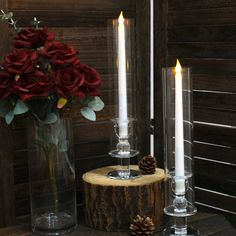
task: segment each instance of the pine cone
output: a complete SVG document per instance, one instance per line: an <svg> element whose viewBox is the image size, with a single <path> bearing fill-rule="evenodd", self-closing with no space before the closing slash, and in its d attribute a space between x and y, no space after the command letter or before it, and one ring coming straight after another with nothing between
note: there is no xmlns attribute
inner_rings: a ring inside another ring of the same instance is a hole
<svg viewBox="0 0 236 236"><path fill-rule="evenodd" d="M146 156L145 156L139 161L138 165L140 170L142 174L154 174L156 170L156 161L155 157L154 157L150 155Z"/></svg>
<svg viewBox="0 0 236 236"><path fill-rule="evenodd" d="M153 235L155 231L155 226L151 218L147 217L148 216L143 216L137 215L135 219L133 219L133 223L130 226L131 235L143 235L141 236L148 235Z"/></svg>

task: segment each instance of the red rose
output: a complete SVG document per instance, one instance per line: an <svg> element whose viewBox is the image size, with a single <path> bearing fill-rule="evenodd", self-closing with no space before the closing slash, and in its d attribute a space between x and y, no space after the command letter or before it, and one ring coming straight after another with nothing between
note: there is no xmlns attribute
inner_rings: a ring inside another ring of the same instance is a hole
<svg viewBox="0 0 236 236"><path fill-rule="evenodd" d="M44 48L42 48L41 52L40 52L42 56L48 58L50 64L58 66L71 64L76 65L80 63L79 59L77 57L78 52L72 47L70 47L67 45L57 41L56 41L46 44Z"/></svg>
<svg viewBox="0 0 236 236"><path fill-rule="evenodd" d="M101 81L101 77L99 73L94 69L84 64L82 65L81 66L81 73L83 73L85 80L83 87L84 91L90 95L93 96L100 96L100 91Z"/></svg>
<svg viewBox="0 0 236 236"><path fill-rule="evenodd" d="M33 97L46 97L50 95L53 91L53 81L51 77L38 70L30 74L25 74L19 78L19 80L15 82L14 89L15 89L15 93L19 95L22 101L27 100Z"/></svg>
<svg viewBox="0 0 236 236"><path fill-rule="evenodd" d="M33 72L36 68L37 62L37 56L36 52L32 52L28 50L24 49L15 49L12 53L4 57L4 60L2 65L6 71L10 73L10 74L19 75L25 73L29 73Z"/></svg>
<svg viewBox="0 0 236 236"><path fill-rule="evenodd" d="M24 29L18 33L15 39L16 40L14 44L15 47L18 48L24 48L24 47L36 49L42 46L47 42L53 41L55 37L55 34L53 33L48 34L47 29L48 28L39 29L31 28L28 28Z"/></svg>
<svg viewBox="0 0 236 236"><path fill-rule="evenodd" d="M84 78L83 74L81 74L77 68L73 67L67 67L60 70L59 70L55 73L56 75L56 93L61 96L67 98L74 96L80 97L81 98L85 97L85 95L81 87L84 83Z"/></svg>
<svg viewBox="0 0 236 236"><path fill-rule="evenodd" d="M14 81L14 77L13 77L8 73L5 71L0 71L0 99L3 99L9 97L11 94L12 96L13 85Z"/></svg>

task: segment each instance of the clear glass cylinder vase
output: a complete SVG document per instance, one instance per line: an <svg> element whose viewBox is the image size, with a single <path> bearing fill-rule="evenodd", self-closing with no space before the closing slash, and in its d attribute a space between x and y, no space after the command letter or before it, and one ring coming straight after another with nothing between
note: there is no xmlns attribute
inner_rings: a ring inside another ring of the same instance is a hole
<svg viewBox="0 0 236 236"><path fill-rule="evenodd" d="M196 209L194 203L193 165L193 140L192 142L193 132L192 95L193 94L191 76L191 68L181 68L178 72L176 67L163 68L162 73L163 84L164 132L164 163L166 176L165 201L165 206L164 210L165 214L174 217L174 224L172 228L165 231L167 235L188 235L189 230L187 226L187 216L190 216L196 213Z"/></svg>
<svg viewBox="0 0 236 236"><path fill-rule="evenodd" d="M73 231L76 227L77 223L76 208L76 199L75 176L73 149L73 136L72 134L71 119L67 118L61 118L52 124L46 124L35 119L30 120L28 128L28 144L29 166L30 198L31 196L31 217L32 231L35 232L46 235L61 235Z"/></svg>

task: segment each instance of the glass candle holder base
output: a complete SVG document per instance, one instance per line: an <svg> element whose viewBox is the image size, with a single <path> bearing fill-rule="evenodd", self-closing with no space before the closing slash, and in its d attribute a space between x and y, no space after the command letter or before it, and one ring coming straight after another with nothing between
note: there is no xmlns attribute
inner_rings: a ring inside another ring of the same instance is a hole
<svg viewBox="0 0 236 236"><path fill-rule="evenodd" d="M76 223L74 222L72 217L64 212L60 212L56 213L48 212L36 218L34 223L32 226L32 231L35 233L42 235L48 235L52 236L57 235L62 235L67 234L74 231L77 227Z"/></svg>
<svg viewBox="0 0 236 236"><path fill-rule="evenodd" d="M134 170L122 171L124 170L114 170L116 171L112 171L107 174L108 177L112 179L121 180L135 179L140 177L140 176L139 172L138 172Z"/></svg>
<svg viewBox="0 0 236 236"><path fill-rule="evenodd" d="M164 213L167 215L171 216L186 217L194 215L197 211L197 209L188 203L188 205L185 210L186 211L179 211L177 212L175 207L174 205L170 205L170 206L164 208Z"/></svg>
<svg viewBox="0 0 236 236"><path fill-rule="evenodd" d="M139 153L139 151L135 150L130 150L127 152L120 152L117 150L113 150L109 152L109 155L113 157L120 158L131 158L138 155Z"/></svg>
<svg viewBox="0 0 236 236"><path fill-rule="evenodd" d="M179 232L175 230L177 229L173 226L165 229L164 228L163 235L166 236L200 236L200 235L199 231L191 227L187 227L184 231L184 232L179 231Z"/></svg>

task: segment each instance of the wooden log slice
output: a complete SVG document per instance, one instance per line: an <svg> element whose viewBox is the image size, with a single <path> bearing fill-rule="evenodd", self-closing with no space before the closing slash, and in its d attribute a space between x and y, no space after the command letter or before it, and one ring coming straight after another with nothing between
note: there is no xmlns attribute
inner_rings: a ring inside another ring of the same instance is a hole
<svg viewBox="0 0 236 236"><path fill-rule="evenodd" d="M128 230L133 218L138 214L149 216L153 221L157 229L163 224L164 193L164 170L156 168L156 174L150 175L143 175L137 179L129 180L115 180L107 177L107 173L111 171L116 170L117 166L110 166L93 170L86 173L83 176L85 195L85 218L87 225L98 230L111 231L121 231ZM138 166L131 166L131 169L138 170Z"/></svg>

